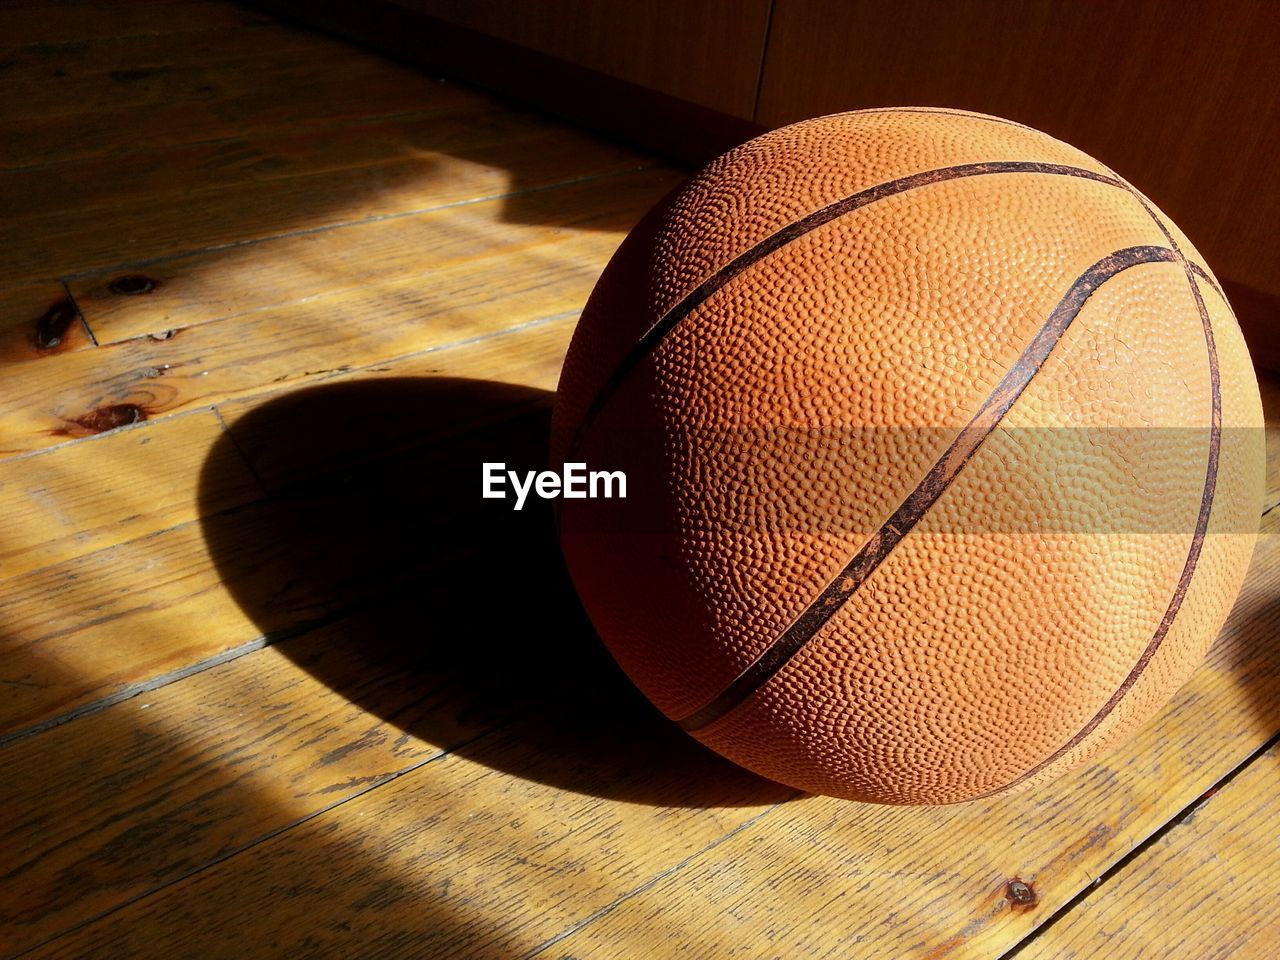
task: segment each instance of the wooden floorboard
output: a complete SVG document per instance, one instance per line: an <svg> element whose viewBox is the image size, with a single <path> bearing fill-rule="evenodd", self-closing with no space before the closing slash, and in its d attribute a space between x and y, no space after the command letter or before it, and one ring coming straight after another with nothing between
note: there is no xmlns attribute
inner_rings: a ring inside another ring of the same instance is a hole
<svg viewBox="0 0 1280 960"><path fill-rule="evenodd" d="M1263 749L1280 731L1280 435L1271 437L1265 527L1243 595L1207 661L1164 712L1117 752L1037 792L947 808L884 808L797 795L719 760L660 717L627 682L589 629L558 556L551 511L476 498L477 463L494 458L528 470L545 463L550 398L579 309L622 235L684 173L494 99L227 3L190 1L17 2L0 13L0 186L9 227L0 244L0 954L40 957L721 957L1268 956L1276 756ZM1280 424L1280 381L1263 380L1268 416ZM1035 902L1014 902L1013 879Z"/></svg>
<svg viewBox="0 0 1280 960"><path fill-rule="evenodd" d="M515 192L639 166L637 159L609 146L548 130L525 115L508 112L479 118L400 118L335 130L326 129L305 140L351 140L350 166L316 164L317 169L292 171L290 175L203 187L203 172L194 170L182 192L136 198L91 212L79 209L13 220L13 241L0 246L0 271L16 280L50 275L77 277L76 289L85 290L84 274L108 268L115 274L150 273L155 261L203 250L391 216L430 211L441 206L513 193L511 165L521 165L520 183ZM213 149L212 167L240 162L289 165L281 150L236 142ZM366 151L379 153L361 164L359 154ZM108 276L95 279L100 285L113 279ZM117 338L108 329L103 342ZM168 264L158 264L162 277Z"/></svg>
<svg viewBox="0 0 1280 960"><path fill-rule="evenodd" d="M1280 940L1280 918L1273 905L1278 876L1276 838L1280 831L1280 750L1273 747L1248 765L1238 776L1198 804L1148 848L1142 850L1122 872L1106 882L1019 954L1020 960L1090 960L1097 957L1131 960L1156 956L1198 958L1202 960L1267 960L1274 957Z"/></svg>
<svg viewBox="0 0 1280 960"><path fill-rule="evenodd" d="M283 634L339 614L349 606L450 562L407 534L405 510L417 510L422 528L413 535L457 546L483 503L469 496L485 435L470 437L471 449L435 442L470 423L479 425L546 402L571 332L572 314L514 332L419 355L315 387L225 408L134 427L32 457L0 462L12 475L23 476L22 495L47 504L58 526L31 516L29 547L14 554L14 565L34 568L0 581L0 670L8 695L0 700L0 738L26 730L270 634ZM359 465L361 441L373 441L378 457L407 444L417 456L350 486L304 486L319 475ZM121 466L113 497L91 498L92 480L75 470L87 457ZM251 461L274 492L304 483L295 496L263 501ZM479 376L514 354L498 384ZM36 464L32 478L49 477L42 487L26 487L25 465ZM381 419L383 426L371 437L359 427L362 419ZM329 428L352 424L351 440L330 438ZM192 448L194 435L213 438L200 454ZM545 452L545 428L532 436L536 449ZM507 443L530 443L527 430ZM84 539L66 531L83 522ZM7 542L21 543L16 523ZM158 488L149 499L144 494L152 480ZM445 407L438 421L430 409Z"/></svg>
<svg viewBox="0 0 1280 960"><path fill-rule="evenodd" d="M233 449L224 444L212 462L209 453L223 436L223 425L211 409L168 419L145 430L121 429L31 457L0 460L0 514L6 518L4 539L0 544L0 581L49 567L198 520L202 513L216 513L255 499L263 495L252 474ZM202 472L218 481L199 486Z"/></svg>
<svg viewBox="0 0 1280 960"><path fill-rule="evenodd" d="M557 212L551 223L505 224L506 198L450 207L416 217L350 226L343 235L371 239L368 259L317 233L256 249L235 248L215 258L185 262L194 300L171 317L162 300L156 314L143 309L115 315L121 327L159 333L59 357L57 362L16 365L6 376L6 402L0 409L0 457L24 454L94 432L118 421L150 420L270 389L313 381L331 373L374 364L579 309L624 227L671 185L666 171L643 171L612 179L574 185L527 206L545 205ZM198 291L215 274L231 286L221 299ZM262 302L252 310L247 289L262 279ZM383 236L403 240L390 262ZM229 310L235 315L214 324L201 321ZM170 337L171 323L191 323Z"/></svg>
<svg viewBox="0 0 1280 960"><path fill-rule="evenodd" d="M337 121L420 112L476 101L472 92L409 68L398 66L322 36L273 26L258 26L123 38L91 38L71 44L33 44L4 50L5 79L17 89L27 85L35 94L33 101L12 95L16 116L0 115L0 169L68 163L90 157L125 156L160 148L333 123ZM96 84L88 78L77 85L71 64L84 55L97 66ZM239 57L245 38L268 47L255 57ZM185 48L191 59L171 55L175 48ZM270 50L270 41L287 38L279 50ZM139 66L134 57L165 62Z"/></svg>
<svg viewBox="0 0 1280 960"><path fill-rule="evenodd" d="M155 104L211 99L247 92L263 82L270 82L301 66L304 52L316 52L316 42L302 33L267 25L114 37L94 38L76 43L31 45L8 49L5 72L6 82L0 89L0 113L7 122L39 117L56 118L96 112L107 107L143 110Z"/></svg>
<svg viewBox="0 0 1280 960"><path fill-rule="evenodd" d="M603 180L614 158L591 157L545 135L537 143L517 137L511 147L536 148L549 158L546 177L583 181L555 191L539 190L507 197L500 168L485 168L478 178L467 161L419 178L417 185L382 198L382 211L366 200L341 212L353 229L335 231L309 226L266 240L149 263L136 269L155 285L147 295L120 294L111 286L121 276L135 273L130 267L74 279L67 284L99 344L109 344L159 331L179 331L199 323L304 302L337 304L333 298L395 282L403 289L416 278L424 319L435 314L430 300L436 288L448 290L461 269L483 270L493 257L509 258L516 266L546 262L549 268L574 256L584 244L613 244L611 237L565 236L564 231L615 233L625 219L673 183L668 171L642 172ZM490 299L499 299L504 291L496 283ZM265 184L264 193L282 190L274 184Z"/></svg>
<svg viewBox="0 0 1280 960"><path fill-rule="evenodd" d="M503 138L551 132L534 116L451 86L441 86L441 103L425 105L422 111L383 118L345 120L293 130L263 132L163 148L137 146L137 151L110 157L86 157L5 172L0 180L12 195L9 212L17 223L26 218L37 224L57 215L76 213L86 217L123 206L137 214L139 204L150 206L169 198L194 195L192 206L208 204L213 190L242 189L266 181L285 189L289 181L322 173L392 165L437 158L432 155L452 147L477 155L502 150ZM604 146L583 136L575 142L603 154ZM361 192L358 184L344 192L355 201ZM617 153L635 164L634 154Z"/></svg>
<svg viewBox="0 0 1280 960"><path fill-rule="evenodd" d="M528 691L501 678L446 663L432 651L373 642L383 630L412 625L412 608L402 602L346 619L251 657L246 656L108 709L88 722L68 723L0 753L0 773L15 785L3 798L5 848L24 851L5 868L11 890L0 923L6 929L5 952L25 948L174 881L462 745L530 706ZM352 685L332 689L325 677L353 677ZM85 811L83 791L96 790L102 798ZM36 766L42 770L39 779L22 774ZM369 713L366 703L377 703L379 716ZM256 709L241 709L250 696Z"/></svg>
<svg viewBox="0 0 1280 960"><path fill-rule="evenodd" d="M175 4L164 0L98 0L94 2L50 2L46 0L6 0L0 11L0 49L34 44L49 45L136 36L146 36L268 23L270 19L249 7L219 1L205 2L190 0Z"/></svg>
<svg viewBox="0 0 1280 960"><path fill-rule="evenodd" d="M421 767L409 760L402 776L368 793L348 784L348 803L316 808L315 817L51 943L36 956L179 955L193 923L209 932L211 956L236 956L269 938L283 954L365 950L415 957L722 955L762 946L767 956L997 956L1233 769L1280 727L1280 662L1269 647L1280 575L1280 532L1265 537L1251 584L1211 658L1169 708L1118 753L1055 784L1051 794L945 808L872 807L792 794L730 771L645 710L607 665L588 661L571 694L526 659L483 679L545 691L491 734ZM307 730L311 696L329 704L335 677L342 693L409 730L418 729L394 694L361 694L356 685L385 683L377 669L364 676L314 665L311 674L329 680L288 701ZM242 757L248 770L261 764L263 732L219 727L218 748ZM225 674L255 661L267 685L297 682L292 666L263 652L216 670ZM162 824L184 830L188 815L181 795L144 814L142 836ZM1006 884L1023 879L1038 897L1033 909L1013 908ZM224 825L195 818L188 838L215 844ZM471 691L473 682L451 675L445 684ZM564 652L581 667L577 637ZM419 720L429 729L442 722L439 714ZM163 847L152 855L171 874ZM472 670L494 662L480 653ZM492 652L519 648L515 638ZM316 750L342 749L326 739ZM140 818L130 809L121 828ZM124 716L125 703L104 716ZM49 885L35 872L33 887Z"/></svg>
<svg viewBox="0 0 1280 960"><path fill-rule="evenodd" d="M316 815L226 861L238 870L234 882L216 865L144 899L145 914L130 906L33 952L31 956L179 956L190 946L190 930L199 929L201 956L233 958L264 944L275 955L518 957L705 848L705 836L724 837L771 809L783 792L709 758L669 729L662 739L648 723L577 728L575 716L561 712L528 724L521 719L470 745L342 802L343 817ZM526 755L536 736L573 735L573 752L549 769L530 764ZM270 927L259 924L263 899L271 901ZM619 802L601 803L599 792L619 795Z"/></svg>

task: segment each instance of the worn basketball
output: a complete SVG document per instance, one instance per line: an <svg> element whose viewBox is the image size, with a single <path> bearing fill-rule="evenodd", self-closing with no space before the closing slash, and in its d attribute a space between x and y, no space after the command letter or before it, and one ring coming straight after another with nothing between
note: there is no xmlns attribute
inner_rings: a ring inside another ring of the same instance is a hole
<svg viewBox="0 0 1280 960"><path fill-rule="evenodd" d="M656 206L621 244L586 306L563 367L553 425L553 458L626 473L626 499L566 498L558 514L564 554L587 613L621 666L658 708L704 743L752 771L807 791L873 802L927 804L972 800L1042 783L1112 747L1154 715L1191 674L1224 622L1252 555L1263 488L1262 416L1256 380L1235 319L1207 263L1177 227L1127 181L1077 149L1021 124L958 110L901 108L840 113L775 130L718 158Z"/></svg>

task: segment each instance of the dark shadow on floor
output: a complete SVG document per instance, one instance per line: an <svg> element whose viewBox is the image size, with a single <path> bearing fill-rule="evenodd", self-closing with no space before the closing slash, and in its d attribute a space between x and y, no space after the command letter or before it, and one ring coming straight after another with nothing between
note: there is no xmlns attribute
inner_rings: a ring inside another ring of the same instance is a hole
<svg viewBox="0 0 1280 960"><path fill-rule="evenodd" d="M203 520L208 546L227 588L276 646L334 690L396 727L511 774L588 794L667 806L756 804L786 797L791 792L748 774L697 744L649 705L618 668L590 628L560 557L549 502L529 502L517 513L509 501L481 499L481 463L498 460L519 471L545 467L550 395L524 387L457 379L387 378L318 386L275 398L230 422L230 433L207 457L201 501L216 502L231 444L251 462L271 496L266 500Z"/></svg>

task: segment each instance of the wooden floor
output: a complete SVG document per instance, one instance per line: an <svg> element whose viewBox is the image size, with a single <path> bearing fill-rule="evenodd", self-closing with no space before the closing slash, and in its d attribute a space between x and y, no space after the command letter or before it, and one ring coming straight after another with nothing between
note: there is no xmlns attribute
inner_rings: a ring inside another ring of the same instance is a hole
<svg viewBox="0 0 1280 960"><path fill-rule="evenodd" d="M512 512L476 495L481 459L535 466L544 452L550 394L579 307L624 231L683 173L479 94L228 4L166 0L18 2L0 13L0 673L0 954L40 957L903 958L1273 957L1280 938L1280 752L1280 510L1268 514L1248 585L1209 659L1168 709L1118 753L1036 793L940 809L884 808L795 795L711 756L652 711L600 651L565 582L545 511ZM1269 411L1280 418L1280 389L1266 383ZM1274 468L1267 506L1280 501Z"/></svg>

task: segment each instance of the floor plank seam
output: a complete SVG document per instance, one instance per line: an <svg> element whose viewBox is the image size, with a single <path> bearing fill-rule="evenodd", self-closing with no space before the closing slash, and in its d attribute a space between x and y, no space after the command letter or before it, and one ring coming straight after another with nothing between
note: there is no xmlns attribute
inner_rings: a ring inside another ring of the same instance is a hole
<svg viewBox="0 0 1280 960"><path fill-rule="evenodd" d="M196 662L129 685L113 693L26 727L0 734L0 750L64 724L96 714L117 704L234 661L244 656L328 626L359 613L382 599L381 593L355 602L338 610L274 630ZM173 529L200 521L196 520L177 525ZM159 531L146 536L151 538L167 531Z"/></svg>
<svg viewBox="0 0 1280 960"><path fill-rule="evenodd" d="M159 537L214 518L225 518L256 507L272 496L286 496L323 483L333 475L350 469L348 464L335 464L331 470L310 473L306 479L286 484L274 492L267 488L246 456L241 452L262 494L260 498L240 503L140 535L132 539L110 544L64 559L24 571L14 577L32 577L65 564L71 560L83 560L105 552ZM363 464L386 466L415 455L437 443L460 440L474 433L505 424L544 410L548 404L533 401L514 404L502 416L467 427L441 438L433 438L425 443L397 449L381 457L372 457ZM73 443L92 440L121 431L135 429L157 421L141 421L114 430L10 458L15 460L44 455ZM172 416L179 418L212 411L234 442L233 435L217 409L213 407L203 407ZM530 323L549 322L552 317ZM343 616L354 608L343 608ZM1 736L0 747L7 741Z"/></svg>
<svg viewBox="0 0 1280 960"><path fill-rule="evenodd" d="M270 496L270 492L258 472L254 464L245 452L235 434L230 428L218 407L214 405L212 411L221 429L222 434L227 440L253 479L263 499Z"/></svg>
<svg viewBox="0 0 1280 960"><path fill-rule="evenodd" d="M0 463L6 463L43 456L76 444L91 442L109 436L116 436L125 431L137 430L158 422L196 415L213 410L214 404L206 404L186 410L177 410L157 418L140 420L107 430L78 437L73 437L48 446L0 457Z"/></svg>
<svg viewBox="0 0 1280 960"><path fill-rule="evenodd" d="M92 344L95 348L100 346L98 339L90 324L85 316L81 307L70 288L69 284L65 281L59 281L64 292L67 301L73 308L81 324Z"/></svg>
<svg viewBox="0 0 1280 960"><path fill-rule="evenodd" d="M127 686L113 693L26 727L0 734L0 750L69 722L90 716L144 693L151 692L258 651L312 632L377 607L386 598L384 593L376 592L321 615L293 623L196 662ZM212 517L225 517L257 507L266 499L296 492L323 481L328 474L318 474L288 485L275 493L264 492L264 498L235 505L208 515L184 521L120 544L109 545L82 555L86 557L164 535L195 524L201 524ZM531 412L522 408L509 417L460 431L455 438L527 415ZM396 458L412 456L421 446L396 452L374 462L394 464ZM28 573L59 566L55 564Z"/></svg>
<svg viewBox="0 0 1280 960"><path fill-rule="evenodd" d="M764 810L723 834L702 848L682 859L583 919L572 924L569 928L519 956L519 960L529 960L608 915L628 901L654 887L667 878L674 875L729 840L753 826L786 803L804 795L796 790L792 795L771 805Z"/></svg>
<svg viewBox="0 0 1280 960"><path fill-rule="evenodd" d="M401 363L435 353L481 342L542 326L579 315L581 308L531 319L500 330L479 334L459 340L438 344L345 370L337 370L306 381L303 385L297 381L281 384L272 388L241 397L233 397L217 402L219 407L242 402L266 400L271 397L296 391L301 386L317 386L371 371L393 364Z"/></svg>
<svg viewBox="0 0 1280 960"><path fill-rule="evenodd" d="M337 221L317 226L190 249L155 257L119 262L57 277L24 277L19 280L23 284L47 281L76 281L104 274L152 266L175 260L230 250L237 250L284 239L308 236L351 227L427 215L450 209L494 201L512 199L655 169L660 169L664 166L655 159L637 165L589 174L517 190L503 191L412 210L372 215L368 217Z"/></svg>
<svg viewBox="0 0 1280 960"><path fill-rule="evenodd" d="M305 824L371 792L438 761L444 760L519 721L536 708L531 706L510 716L492 726L399 770L391 772L350 794L279 827L275 828L192 869L131 897L95 915L77 923L11 956L9 960L28 955L62 938L94 924L138 902L161 893L167 888L186 881L283 834ZM694 856L711 849L782 804L777 803L719 839ZM650 881L649 886L660 880L660 876ZM642 887L633 892L641 892Z"/></svg>
<svg viewBox="0 0 1280 960"><path fill-rule="evenodd" d="M403 362L433 353L473 344L577 316L582 311L576 309L527 320L510 327L440 344L379 360L345 370L340 370L305 381L292 381L278 385L270 389L227 398L187 410L180 410L128 424L95 434L73 438L35 450L31 450L0 457L0 464L46 455L74 444L89 442L128 430L140 429L148 425L210 411L221 414L217 408L230 404L259 400L294 391L300 386L312 386L370 371L390 364ZM116 343L125 343L151 336L145 335ZM109 342L107 348L117 345Z"/></svg>
<svg viewBox="0 0 1280 960"><path fill-rule="evenodd" d="M10 44L0 44L0 53L18 54L35 49L43 52L55 47L64 47L71 48L82 47L89 42L104 44L158 37L173 38L204 33L258 29L281 26L277 21L265 20L260 22L237 25L214 25L166 30L152 30L139 33L115 34L54 41L35 41Z"/></svg>
<svg viewBox="0 0 1280 960"><path fill-rule="evenodd" d="M27 727L0 734L0 750L78 719L98 713L110 707L145 693L159 689L169 684L239 658L244 655L259 650L273 642L270 633L229 649L198 662L128 686L118 691Z"/></svg>
<svg viewBox="0 0 1280 960"><path fill-rule="evenodd" d="M382 168L407 159L403 156L373 156L364 160L338 163L309 170L260 177L252 180L213 182L196 186L189 185L180 194L187 205L198 206L205 199L219 200L227 191L242 187L276 184L328 174L338 174ZM256 140L281 138L277 135L266 136L259 131L234 136L173 145L173 151L183 151L202 145L216 145L241 141L251 148ZM58 163L92 162L108 159L115 161L152 155L145 152L131 153L114 153L104 157L93 156L69 158L65 161L56 161L30 168L0 168L0 173L21 173ZM13 219L14 223L24 226L52 217L67 216L74 212L81 212L80 208L68 207L38 213L26 212ZM125 195L110 202L96 202L86 209L96 215L118 211L136 204L136 198ZM457 110L456 106L443 105L436 108L403 113L398 115L425 120L444 117ZM378 118L336 119L330 127L320 126L321 131L372 124ZM162 191L157 195L163 200L180 195L176 191L168 193ZM500 116L511 111L493 110L492 116Z"/></svg>
<svg viewBox="0 0 1280 960"><path fill-rule="evenodd" d="M1226 774L1201 791L1194 800L1178 811L1164 823L1126 853L1055 911L1044 921L1000 956L998 960L1013 960L1032 942L1069 914L1073 909L1125 869L1132 862L1176 828L1186 823L1188 819L1246 769L1273 748L1280 744L1280 731L1277 731Z"/></svg>
<svg viewBox="0 0 1280 960"><path fill-rule="evenodd" d="M314 121L300 120L281 124L270 131L253 130L231 135L196 139L168 144L167 148L175 151L199 147L215 146L272 137L310 130L327 130L400 119L428 119L449 114L460 109L457 104L445 104L438 107L367 114L353 117L326 118ZM124 150L102 154L78 155L31 164L12 166L0 166L0 174L35 172L64 165L105 160L117 160L155 154L150 150Z"/></svg>

